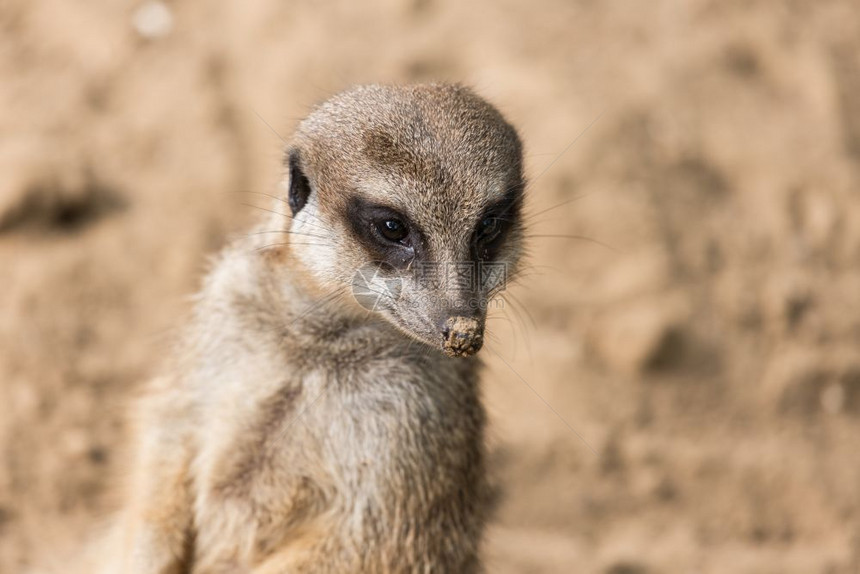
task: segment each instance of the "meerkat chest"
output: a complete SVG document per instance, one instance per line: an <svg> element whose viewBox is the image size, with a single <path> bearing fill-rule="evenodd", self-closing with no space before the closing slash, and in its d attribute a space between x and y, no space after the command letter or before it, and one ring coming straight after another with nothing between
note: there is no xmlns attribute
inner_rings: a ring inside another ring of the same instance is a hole
<svg viewBox="0 0 860 574"><path fill-rule="evenodd" d="M209 486L200 495L207 503L198 506L203 524L211 524L222 532L233 530L238 541L253 532L249 545L261 551L276 547L313 524L322 531L338 530L359 541L366 533L397 524L405 515L416 521L433 512L438 513L440 501L453 501L481 488L483 413L473 384L452 370L439 369L432 373L414 365L382 362L334 372L319 370L304 374L300 380L289 382L254 406L253 415L235 428L235 438L210 459L214 461L202 483Z"/></svg>
<svg viewBox="0 0 860 574"><path fill-rule="evenodd" d="M482 440L483 415L474 386L452 369L440 368L431 372L418 365L380 361L336 372L316 371L303 378L301 391L292 413L284 418L285 431L277 432L279 455L285 463L280 467L298 463L319 477L319 482L342 499L377 498L380 505L394 492L402 496L410 487L429 483L438 484L474 462L475 452Z"/></svg>

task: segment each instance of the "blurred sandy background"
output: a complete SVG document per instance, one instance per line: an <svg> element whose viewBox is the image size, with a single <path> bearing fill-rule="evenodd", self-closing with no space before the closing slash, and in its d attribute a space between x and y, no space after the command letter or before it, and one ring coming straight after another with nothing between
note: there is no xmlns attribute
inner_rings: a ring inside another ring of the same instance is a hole
<svg viewBox="0 0 860 574"><path fill-rule="evenodd" d="M489 344L568 423L564 423L492 352L484 383L492 422L492 467L502 498L486 544L489 570L495 573L860 573L860 4L847 0L635 2L627 1L457 2L453 0L234 3L177 1L166 4L71 0L3 0L0 15L0 573L14 573L75 545L114 505L110 486L126 458L124 406L161 361L204 270L204 260L257 216L248 203L268 208L264 193L277 192L282 141L313 104L352 83L457 80L474 85L518 126L527 145L533 234L585 236L604 243L547 237L533 239L533 271L490 326L498 339Z"/></svg>

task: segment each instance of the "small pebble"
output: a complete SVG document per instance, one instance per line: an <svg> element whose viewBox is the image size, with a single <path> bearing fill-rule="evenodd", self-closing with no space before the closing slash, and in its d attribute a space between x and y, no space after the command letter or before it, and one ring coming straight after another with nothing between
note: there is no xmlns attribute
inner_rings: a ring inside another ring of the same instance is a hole
<svg viewBox="0 0 860 574"><path fill-rule="evenodd" d="M137 33L143 38L152 39L160 38L169 35L173 28L173 14L170 8L163 2L156 0L150 0L140 5L134 12L132 16L132 24Z"/></svg>

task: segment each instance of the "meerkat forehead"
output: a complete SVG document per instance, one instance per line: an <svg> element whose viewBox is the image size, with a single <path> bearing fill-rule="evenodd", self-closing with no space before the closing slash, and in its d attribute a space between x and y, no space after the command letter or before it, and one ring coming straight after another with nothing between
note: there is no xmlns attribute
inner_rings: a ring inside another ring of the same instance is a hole
<svg viewBox="0 0 860 574"><path fill-rule="evenodd" d="M487 206L522 192L522 153L520 140L514 129L493 106L463 86L446 84L405 86L360 86L339 94L321 105L300 125L296 139L303 166L313 177L320 193L322 206L346 201L350 194L357 194L367 200L394 206L435 219L445 220L477 217Z"/></svg>

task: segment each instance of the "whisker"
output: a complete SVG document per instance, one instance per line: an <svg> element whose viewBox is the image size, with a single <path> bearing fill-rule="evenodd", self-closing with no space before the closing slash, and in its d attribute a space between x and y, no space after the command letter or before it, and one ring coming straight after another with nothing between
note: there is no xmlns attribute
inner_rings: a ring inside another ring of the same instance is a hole
<svg viewBox="0 0 860 574"><path fill-rule="evenodd" d="M560 421L588 447L596 456L597 452L574 427L567 422L549 402L545 399L511 366L509 362L505 360L503 356L493 349L488 346L488 350L498 357L501 362L545 405Z"/></svg>
<svg viewBox="0 0 860 574"><path fill-rule="evenodd" d="M316 310L334 301L346 291L345 285L340 287L336 287L334 291L324 296L309 306L296 316L292 317L288 322L278 324L269 330L273 331L282 331L286 330L301 319Z"/></svg>
<svg viewBox="0 0 860 574"><path fill-rule="evenodd" d="M289 201L285 199L272 194L253 190L236 190L229 193L248 193L255 194L271 198L284 204L289 205ZM295 217L290 214L287 214L269 210L266 209L253 204L243 203L241 205L265 210L290 219L295 220ZM323 221L313 214L307 214L315 218L321 222ZM325 231L328 231L328 229L319 225L315 225ZM306 223L310 225L314 225L312 222L305 221L301 223Z"/></svg>
<svg viewBox="0 0 860 574"><path fill-rule="evenodd" d="M271 132L273 134L280 140L283 144L288 145L288 141L283 137L255 110L252 110L253 112L258 118Z"/></svg>
<svg viewBox="0 0 860 574"><path fill-rule="evenodd" d="M323 247L328 245L323 243L303 242L280 242L276 243L269 244L254 248L255 251L261 251L269 248L281 246L300 245L318 246Z"/></svg>
<svg viewBox="0 0 860 574"><path fill-rule="evenodd" d="M235 190L228 193L244 193L260 195L274 199L287 205L289 205L288 201L281 197L271 194L263 192L252 190Z"/></svg>
<svg viewBox="0 0 860 574"><path fill-rule="evenodd" d="M325 296L300 314L281 328L287 328L314 311L332 302L345 293L347 286L337 287L335 291Z"/></svg>
<svg viewBox="0 0 860 574"><path fill-rule="evenodd" d="M271 213L288 219L295 220L292 215L285 214L278 211L262 207L254 204L243 202L241 205L257 209L263 211ZM302 224L306 224L314 226L323 230L324 231L329 231L327 228L320 226L308 221L303 221ZM318 217L311 213L308 213L309 216L316 218L318 221L323 222Z"/></svg>
<svg viewBox="0 0 860 574"><path fill-rule="evenodd" d="M616 253L621 253L622 251L610 245L595 239L586 236L558 234L528 234L523 236L530 239L535 238L554 238L580 240L595 244L610 250Z"/></svg>
<svg viewBox="0 0 860 574"><path fill-rule="evenodd" d="M311 218L317 221L319 223L314 223L313 221L305 220L299 221L303 225L309 225L321 230L325 232L330 232L331 230L324 220L312 212L308 211L304 213L306 213L307 217Z"/></svg>
<svg viewBox="0 0 860 574"><path fill-rule="evenodd" d="M550 170L590 129L602 116L606 109L600 111L596 117L590 122L579 133L540 173L529 182L532 185ZM513 190L517 187L521 186L525 187L528 182L524 181L510 186L504 190L505 194ZM506 213L512 208L520 202L513 202L506 207L501 213Z"/></svg>
<svg viewBox="0 0 860 574"><path fill-rule="evenodd" d="M551 211L568 204L572 203L589 196L599 192L591 192L587 193L578 195L550 207L531 214L526 214L526 218L530 220L533 218Z"/></svg>
<svg viewBox="0 0 860 574"><path fill-rule="evenodd" d="M487 331L485 331L484 335L487 341L501 346L501 340L498 336L491 332Z"/></svg>
<svg viewBox="0 0 860 574"><path fill-rule="evenodd" d="M529 353L531 359L531 345L530 343L528 326L525 321L521 312L513 302L504 295L500 295L507 304L505 310L509 308L513 313L520 328L521 335ZM517 340L515 336L515 345ZM510 293L506 294L510 296ZM515 335L516 331L514 331Z"/></svg>
<svg viewBox="0 0 860 574"><path fill-rule="evenodd" d="M297 235L316 238L321 239L329 239L328 237L320 235L315 235L299 231L287 230L269 230L265 231L258 231L246 233L245 236L250 236L276 233L280 234Z"/></svg>
<svg viewBox="0 0 860 574"><path fill-rule="evenodd" d="M370 292L378 295L382 297L390 297L393 301L394 297L389 293L383 292L370 287L369 284L365 284L351 283L350 285L353 287L359 287L367 289Z"/></svg>
<svg viewBox="0 0 860 574"><path fill-rule="evenodd" d="M537 329L537 323L534 318L532 314L519 298L512 292L508 291L507 293L517 304L525 313L531 323L532 328Z"/></svg>
<svg viewBox="0 0 860 574"><path fill-rule="evenodd" d="M287 214L281 213L281 212L266 208L253 204L245 202L242 202L241 205L257 209L277 215L285 218L292 219L292 216Z"/></svg>

